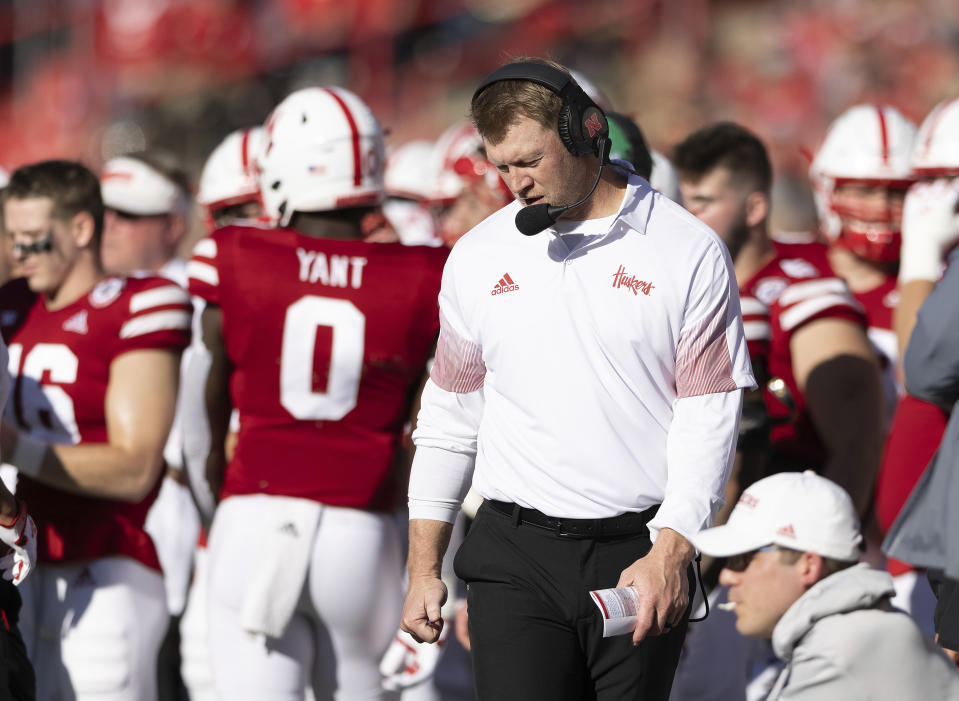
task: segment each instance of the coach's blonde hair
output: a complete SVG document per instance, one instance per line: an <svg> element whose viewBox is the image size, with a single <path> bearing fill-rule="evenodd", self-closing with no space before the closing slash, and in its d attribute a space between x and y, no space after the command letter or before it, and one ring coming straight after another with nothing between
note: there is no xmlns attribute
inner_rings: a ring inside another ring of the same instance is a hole
<svg viewBox="0 0 959 701"><path fill-rule="evenodd" d="M494 145L500 143L505 137L509 127L513 125L520 115L528 117L549 129L557 129L562 102L558 94L547 87L527 80L516 79L499 81L490 85L478 95L471 105L471 118L475 127L484 140ZM535 57L516 57L510 63L530 62L549 66L568 74L568 69L553 61Z"/></svg>

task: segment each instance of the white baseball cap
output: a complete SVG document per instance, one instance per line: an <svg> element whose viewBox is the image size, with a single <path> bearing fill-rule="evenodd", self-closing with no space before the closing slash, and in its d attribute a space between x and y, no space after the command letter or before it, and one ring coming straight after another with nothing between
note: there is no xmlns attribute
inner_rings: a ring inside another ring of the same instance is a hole
<svg viewBox="0 0 959 701"><path fill-rule="evenodd" d="M141 160L130 157L116 157L106 162L100 177L102 199L107 208L142 216L160 215L186 210L186 195L177 184Z"/></svg>
<svg viewBox="0 0 959 701"><path fill-rule="evenodd" d="M859 560L860 525L852 500L845 490L833 482L808 470L802 473L792 472L779 473L758 481L744 491L725 525L706 529L690 537L694 546L710 556L723 557L745 553L772 544L799 551L813 552L825 557L843 561Z"/></svg>

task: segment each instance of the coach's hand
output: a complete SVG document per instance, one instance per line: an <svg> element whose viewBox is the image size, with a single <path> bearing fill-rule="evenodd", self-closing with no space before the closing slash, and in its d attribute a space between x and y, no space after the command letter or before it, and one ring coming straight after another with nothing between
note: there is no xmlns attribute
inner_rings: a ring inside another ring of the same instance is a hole
<svg viewBox="0 0 959 701"><path fill-rule="evenodd" d="M689 542L677 532L665 528L660 530L656 541L648 554L635 562L621 573L617 587L633 586L639 594L639 604L637 614L637 622L632 639L634 645L638 645L648 635L654 636L667 632L674 626L680 624L690 601L686 568L693 558L695 551Z"/></svg>
<svg viewBox="0 0 959 701"><path fill-rule="evenodd" d="M440 610L447 598L447 587L439 577L429 576L411 577L407 595L404 605L400 629L407 632L418 642L435 643L439 638L445 624Z"/></svg>

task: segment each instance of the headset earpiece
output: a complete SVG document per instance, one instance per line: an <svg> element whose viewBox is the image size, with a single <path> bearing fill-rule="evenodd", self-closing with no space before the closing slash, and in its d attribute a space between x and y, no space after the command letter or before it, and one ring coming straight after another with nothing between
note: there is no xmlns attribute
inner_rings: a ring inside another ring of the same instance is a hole
<svg viewBox="0 0 959 701"><path fill-rule="evenodd" d="M562 103L558 118L557 129L560 139L570 153L577 156L592 154L602 158L599 147L601 137L608 137L609 129L605 114L586 94L570 75L549 65L532 62L509 63L497 69L484 80L473 94L472 103L492 83L508 80L525 80L542 85L560 96Z"/></svg>
<svg viewBox="0 0 959 701"><path fill-rule="evenodd" d="M575 139L570 129L571 115L569 106L564 104L559 113L557 128L560 139L569 152L578 156Z"/></svg>

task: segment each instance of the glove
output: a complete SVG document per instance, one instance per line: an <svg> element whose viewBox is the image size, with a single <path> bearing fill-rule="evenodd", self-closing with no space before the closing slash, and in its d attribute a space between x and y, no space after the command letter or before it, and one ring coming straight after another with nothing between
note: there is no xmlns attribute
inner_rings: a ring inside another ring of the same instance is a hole
<svg viewBox="0 0 959 701"><path fill-rule="evenodd" d="M899 284L919 279L935 281L939 279L946 254L959 240L959 214L956 209L959 202L959 178L948 180L942 179L914 184L908 191L904 202L902 224L902 242L899 278Z"/></svg>
<svg viewBox="0 0 959 701"><path fill-rule="evenodd" d="M417 685L431 678L434 672L451 626L444 626L436 643L418 643L407 633L400 629L381 660L379 671L383 675L382 686L386 691L400 691Z"/></svg>
<svg viewBox="0 0 959 701"><path fill-rule="evenodd" d="M6 524L0 523L0 541L8 547L3 548L5 553L0 559L0 576L18 586L24 580L36 563L37 555L37 526L27 512L27 507L25 501L19 501L18 514L12 523Z"/></svg>

